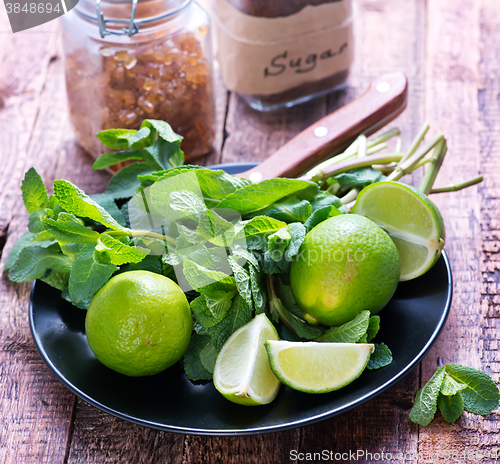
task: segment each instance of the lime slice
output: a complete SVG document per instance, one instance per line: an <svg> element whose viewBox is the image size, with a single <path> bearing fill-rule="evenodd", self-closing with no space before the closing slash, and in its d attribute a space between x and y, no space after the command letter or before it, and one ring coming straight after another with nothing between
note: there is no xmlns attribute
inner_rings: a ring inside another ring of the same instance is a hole
<svg viewBox="0 0 500 464"><path fill-rule="evenodd" d="M374 349L374 344L341 343L295 342L270 340L265 343L272 369L278 379L284 384L296 390L311 393L324 393L340 389L358 378L365 368Z"/></svg>
<svg viewBox="0 0 500 464"><path fill-rule="evenodd" d="M425 195L413 187L397 182L385 181L372 184L361 191L352 210L353 213L368 217L381 227L391 236L400 254L401 268L400 282L413 279L422 275L430 269L437 261L445 244L445 230L442 217L436 205Z"/></svg>
<svg viewBox="0 0 500 464"><path fill-rule="evenodd" d="M264 343L268 340L279 340L276 330L265 314L259 314L251 321L233 333L224 345L217 358L213 374L215 388L227 399L238 404L249 405L258 405L270 403L278 394L280 383L271 370Z"/></svg>

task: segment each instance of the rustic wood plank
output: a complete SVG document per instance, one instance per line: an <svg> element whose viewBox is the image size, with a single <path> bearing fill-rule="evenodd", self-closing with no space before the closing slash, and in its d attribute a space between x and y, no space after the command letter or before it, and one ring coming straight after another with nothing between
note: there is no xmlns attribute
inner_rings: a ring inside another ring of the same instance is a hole
<svg viewBox="0 0 500 464"><path fill-rule="evenodd" d="M451 3L443 0L430 0L428 4L428 26L426 76L426 113L432 127L443 132L447 138L449 151L435 185L450 184L476 176L484 154L480 157L478 92L479 74L479 1L462 0ZM437 356L442 357L445 363L454 362L481 369L486 367L484 359L484 330L487 302L481 301L480 292L483 287L480 264L482 259L480 233L483 221L477 187L473 187L453 194L445 194L432 197L443 214L447 231L448 242L446 246L450 259L454 278L454 294L451 312L444 330L436 344L422 364L422 385L435 372ZM419 434L419 450L425 458L420 462L433 462L432 453L445 457L477 450L480 442L493 445L495 437L487 434L489 420L466 412L455 425L449 425L439 416L428 428L421 428Z"/></svg>
<svg viewBox="0 0 500 464"><path fill-rule="evenodd" d="M27 313L30 284L13 285L4 276L0 282L0 364L2 371L0 378L0 405L3 415L3 425L0 435L0 462L64 462L75 397L55 379L36 351L30 334ZM4 106L0 110L0 142L2 146L2 162L4 186L0 195L0 220L8 230L8 239L0 266L2 271L7 252L15 241L26 229L27 215L22 204L19 185L28 164L36 164L41 171L54 171L53 142L52 137L60 132L60 127L50 127L54 119L58 119L57 95L63 91L51 85L53 76L60 74L60 70L54 69L52 57L57 53L55 34L41 31L14 35L0 34L0 50L7 50L0 71L0 82L7 91L4 95ZM63 120L64 110L59 116L59 121ZM45 131L39 125L45 125Z"/></svg>
<svg viewBox="0 0 500 464"><path fill-rule="evenodd" d="M483 345L481 354L482 368L491 375L497 384L500 382L500 368L498 354L498 342L500 334L498 272L500 268L498 250L498 242L500 225L498 219L500 192L500 183L497 174L500 162L500 99L500 66L498 60L498 52L500 45L500 5L497 1L483 0L480 3L480 35L479 40L480 62L480 79L478 95L479 118L480 124L479 131L480 153L480 168L485 177L484 181L479 187L479 202L481 209L481 233L480 248L483 253L480 265L482 279L480 307L485 318L482 330ZM498 442L495 438L499 432L499 412L496 411L481 421L481 433L476 435L477 449L484 453L498 451Z"/></svg>
<svg viewBox="0 0 500 464"><path fill-rule="evenodd" d="M187 436L185 442L185 453L183 463L199 463L256 464L270 464L290 462L289 450L299 448L299 429L289 431L263 435L236 437L203 437Z"/></svg>
<svg viewBox="0 0 500 464"><path fill-rule="evenodd" d="M14 204L22 174L27 160L26 156L31 137L31 132L38 114L40 103L40 96L47 77L48 66L51 58L56 52L56 45L57 35L51 32L45 32L44 28L40 26L35 32L14 34L10 33L0 34L0 53L2 65L0 69L0 143L1 149L0 154L4 183L0 192L0 229L4 229L11 219ZM0 24L0 31L10 26L6 22L6 18L2 16Z"/></svg>
<svg viewBox="0 0 500 464"><path fill-rule="evenodd" d="M146 464L166 463L179 464L183 462L183 435L163 432L145 427L141 427L106 414L80 400L78 400L70 450L67 462L74 464L105 464L109 463Z"/></svg>

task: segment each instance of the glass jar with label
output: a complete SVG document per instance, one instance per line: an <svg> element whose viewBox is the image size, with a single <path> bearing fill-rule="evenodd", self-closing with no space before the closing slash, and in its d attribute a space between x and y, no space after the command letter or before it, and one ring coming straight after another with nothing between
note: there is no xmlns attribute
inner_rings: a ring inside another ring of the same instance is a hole
<svg viewBox="0 0 500 464"><path fill-rule="evenodd" d="M325 94L345 85L353 58L352 0L204 0L212 15L217 33L217 58L220 64L223 78L228 89L237 92L253 108L262 111L291 106Z"/></svg>
<svg viewBox="0 0 500 464"><path fill-rule="evenodd" d="M138 129L144 119L160 119L169 123L175 131L184 137L182 147L188 160L204 155L211 149L215 133L215 111L210 33L208 16L194 1L187 0L80 0L77 6L62 18L67 90L71 121L78 143L95 158L107 150L95 137L99 131L112 128Z"/></svg>

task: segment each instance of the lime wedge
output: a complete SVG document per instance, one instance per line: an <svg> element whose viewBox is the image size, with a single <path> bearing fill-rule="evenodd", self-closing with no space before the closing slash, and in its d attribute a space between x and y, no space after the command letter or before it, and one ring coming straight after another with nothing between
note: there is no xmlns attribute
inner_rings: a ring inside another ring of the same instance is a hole
<svg viewBox="0 0 500 464"><path fill-rule="evenodd" d="M259 314L251 321L233 333L223 346L216 360L213 378L216 389L227 399L238 404L249 405L258 405L270 403L277 395L281 384L271 370L264 343L268 340L279 340L276 330L265 314Z"/></svg>
<svg viewBox="0 0 500 464"><path fill-rule="evenodd" d="M425 195L413 187L398 182L384 181L369 185L361 191L352 210L353 213L368 217L385 230L392 238L400 255L401 268L400 281L405 281L413 279L422 275L430 269L437 261L445 244L445 231L443 219L436 205Z"/></svg>
<svg viewBox="0 0 500 464"><path fill-rule="evenodd" d="M295 342L270 340L265 343L272 369L278 379L284 384L296 390L311 393L324 393L340 389L358 378L365 368L374 349L374 344L341 343Z"/></svg>

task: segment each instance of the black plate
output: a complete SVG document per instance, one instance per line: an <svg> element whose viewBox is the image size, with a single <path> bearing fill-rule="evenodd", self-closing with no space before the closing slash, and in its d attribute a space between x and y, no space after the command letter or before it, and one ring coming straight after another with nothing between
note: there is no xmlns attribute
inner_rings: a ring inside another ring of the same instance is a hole
<svg viewBox="0 0 500 464"><path fill-rule="evenodd" d="M391 348L394 358L392 365L373 371L365 371L360 378L339 391L320 395L305 394L283 387L275 401L269 405L254 407L239 406L224 399L215 389L212 383L194 385L186 378L179 363L162 373L152 377L130 378L114 372L98 362L88 347L84 329L85 312L76 308L60 297L60 292L42 282L36 282L32 290L29 312L31 330L37 347L43 359L63 384L85 401L117 417L142 425L173 432L203 435L244 435L279 431L309 424L347 411L374 397L402 378L418 364L435 341L444 325L450 308L452 293L452 278L449 262L444 252L433 268L420 278L399 284L396 294L381 314L381 329L375 341L383 341ZM255 165L248 163L223 167L230 173L240 172Z"/></svg>

